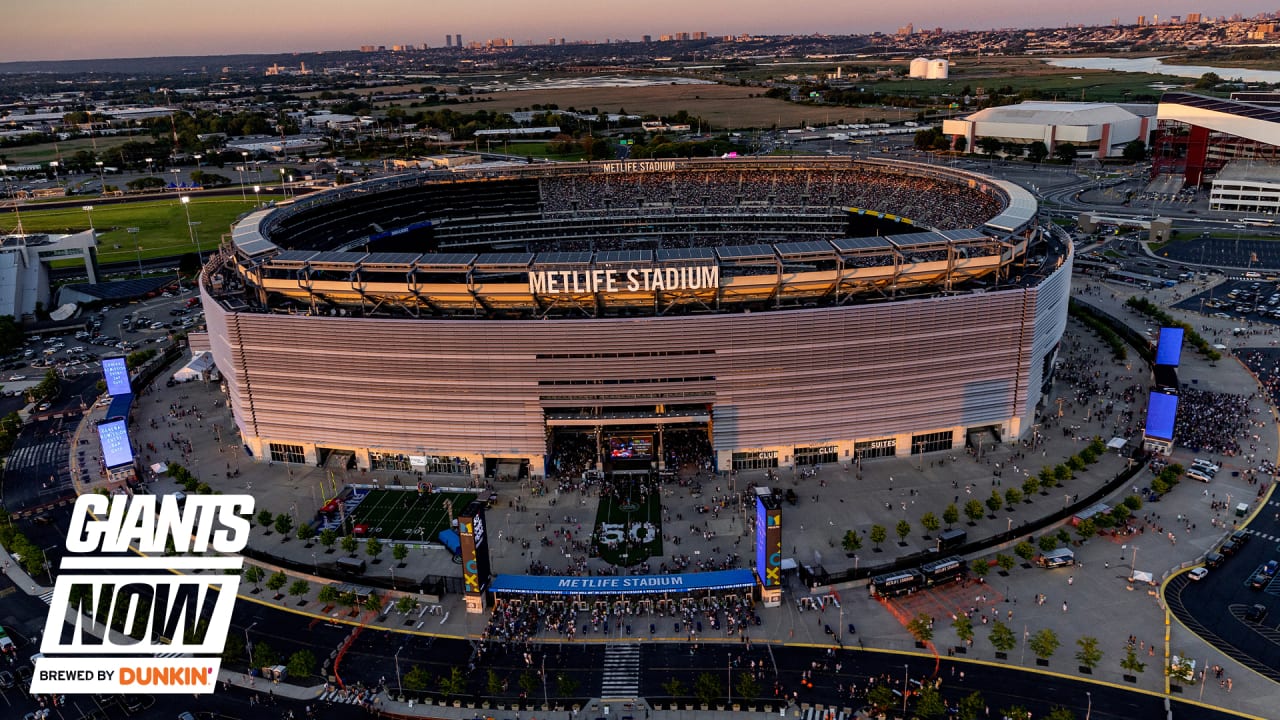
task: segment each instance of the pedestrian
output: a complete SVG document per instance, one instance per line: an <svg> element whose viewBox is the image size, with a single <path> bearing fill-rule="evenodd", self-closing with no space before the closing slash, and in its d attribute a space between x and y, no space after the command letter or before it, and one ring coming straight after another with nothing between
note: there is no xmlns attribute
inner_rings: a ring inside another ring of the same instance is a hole
<svg viewBox="0 0 1280 720"><path fill-rule="evenodd" d="M1073 585L1074 578L1073 576L1069 576L1068 581L1068 586Z"/></svg>
<svg viewBox="0 0 1280 720"><path fill-rule="evenodd" d="M1065 613L1069 612L1068 611L1068 605L1066 601L1064 601L1062 607L1062 611Z"/></svg>

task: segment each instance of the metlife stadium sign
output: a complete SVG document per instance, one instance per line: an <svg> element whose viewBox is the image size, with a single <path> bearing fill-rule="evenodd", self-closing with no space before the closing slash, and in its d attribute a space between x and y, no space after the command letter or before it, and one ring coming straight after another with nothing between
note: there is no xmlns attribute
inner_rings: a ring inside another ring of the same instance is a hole
<svg viewBox="0 0 1280 720"><path fill-rule="evenodd" d="M213 693L238 589L243 560L238 554L248 542L254 498L246 495L192 496L181 503L174 496L107 496L92 494L79 497L73 511L66 546L70 555L63 558L41 644L30 691L37 694L58 693ZM182 653L193 657L155 658L158 653ZM170 540L178 555L165 557L164 550ZM211 551L228 555L184 555ZM145 556L133 555L130 545ZM212 571L202 574L188 574L195 570Z"/></svg>

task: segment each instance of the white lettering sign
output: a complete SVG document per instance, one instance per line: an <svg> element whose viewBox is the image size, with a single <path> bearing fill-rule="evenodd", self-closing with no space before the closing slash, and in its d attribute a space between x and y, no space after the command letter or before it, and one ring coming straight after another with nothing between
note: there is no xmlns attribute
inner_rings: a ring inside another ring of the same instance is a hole
<svg viewBox="0 0 1280 720"><path fill-rule="evenodd" d="M654 268L573 270L529 271L528 278L530 292L535 295L564 295L625 292L636 293L683 291L715 289L719 287L719 265Z"/></svg>
<svg viewBox="0 0 1280 720"><path fill-rule="evenodd" d="M652 172L668 172L676 170L676 162L672 160L647 160L643 161L627 161L607 162L602 164L603 171L607 173L629 173Z"/></svg>

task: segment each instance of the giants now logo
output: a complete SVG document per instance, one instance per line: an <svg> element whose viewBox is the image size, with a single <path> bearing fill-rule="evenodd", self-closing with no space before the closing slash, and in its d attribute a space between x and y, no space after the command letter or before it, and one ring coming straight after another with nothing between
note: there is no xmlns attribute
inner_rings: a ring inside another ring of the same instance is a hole
<svg viewBox="0 0 1280 720"><path fill-rule="evenodd" d="M254 501L251 496L192 496L181 505L173 496L105 496L95 494L78 497L66 541L69 553L131 553L130 545L151 557L95 555L66 557L62 560L41 645L43 656L36 661L31 693L210 693L214 689L240 578L241 556L163 556L169 541L177 553L198 552L239 553L247 544ZM171 574L170 570L212 570L206 575ZM159 652L171 657L155 658Z"/></svg>

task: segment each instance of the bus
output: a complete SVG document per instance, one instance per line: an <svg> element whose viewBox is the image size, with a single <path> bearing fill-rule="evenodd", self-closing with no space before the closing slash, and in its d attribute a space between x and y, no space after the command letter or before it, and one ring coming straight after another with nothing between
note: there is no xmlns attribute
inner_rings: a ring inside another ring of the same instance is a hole
<svg viewBox="0 0 1280 720"><path fill-rule="evenodd" d="M929 587L962 580L966 575L968 569L963 559L958 556L952 556L924 564L920 570L925 582L925 586Z"/></svg>
<svg viewBox="0 0 1280 720"><path fill-rule="evenodd" d="M924 577L919 571L912 569L898 572L884 574L873 578L869 586L869 590L871 598L888 598L908 594L924 587Z"/></svg>
<svg viewBox="0 0 1280 720"><path fill-rule="evenodd" d="M1241 222L1242 222L1246 225L1254 226L1269 227L1274 225L1274 220L1266 218L1242 218Z"/></svg>

